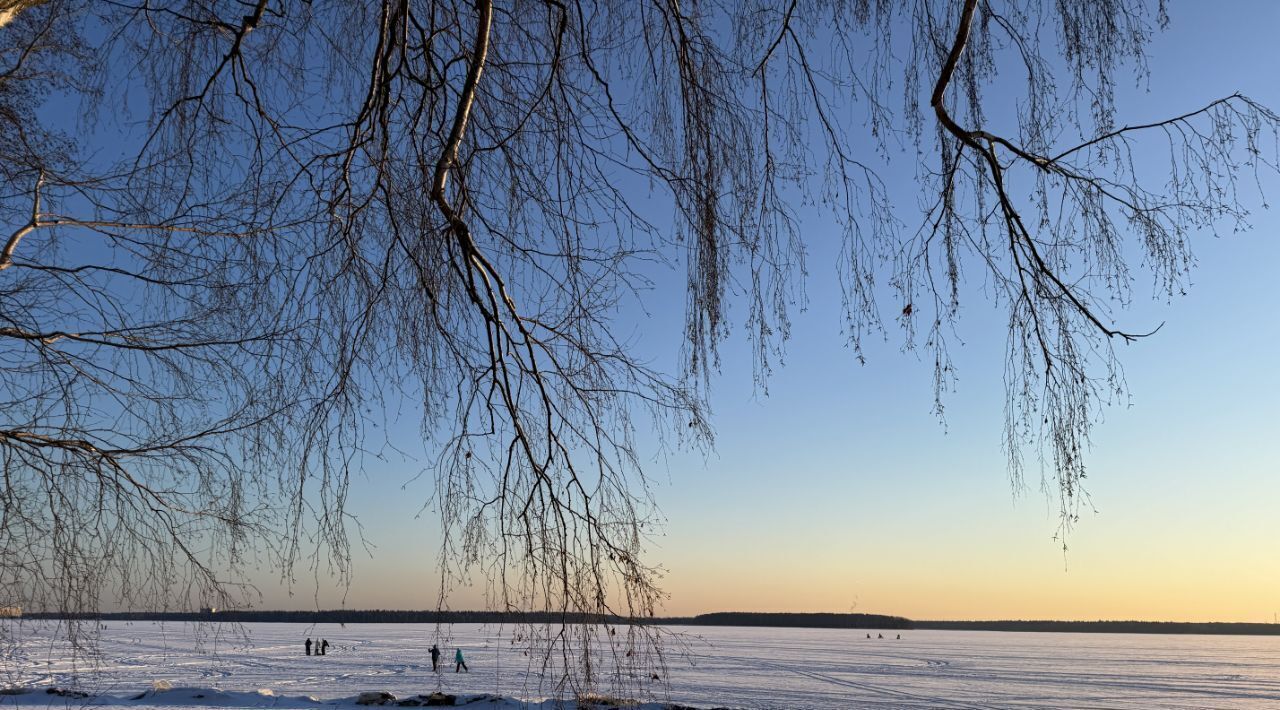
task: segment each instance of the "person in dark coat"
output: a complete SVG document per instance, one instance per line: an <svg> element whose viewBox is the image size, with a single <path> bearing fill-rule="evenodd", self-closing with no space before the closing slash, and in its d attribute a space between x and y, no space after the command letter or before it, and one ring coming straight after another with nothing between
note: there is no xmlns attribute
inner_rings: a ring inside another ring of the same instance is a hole
<svg viewBox="0 0 1280 710"><path fill-rule="evenodd" d="M437 645L433 644L430 650L431 659L433 672L438 670L438 663L440 655L440 652Z"/></svg>
<svg viewBox="0 0 1280 710"><path fill-rule="evenodd" d="M327 649L329 646L327 639L322 639L320 646L320 655L327 655Z"/></svg>
<svg viewBox="0 0 1280 710"><path fill-rule="evenodd" d="M310 656L311 652L312 642L310 638L308 637L305 642L305 651L306 655Z"/></svg>
<svg viewBox="0 0 1280 710"><path fill-rule="evenodd" d="M455 672L456 674L461 669L469 672L469 668L467 668L461 649L456 649L455 658L456 665Z"/></svg>

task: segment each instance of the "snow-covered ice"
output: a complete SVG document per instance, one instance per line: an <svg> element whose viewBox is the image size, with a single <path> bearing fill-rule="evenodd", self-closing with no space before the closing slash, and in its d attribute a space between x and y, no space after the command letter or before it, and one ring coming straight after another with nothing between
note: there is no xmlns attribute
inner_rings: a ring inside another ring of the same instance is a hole
<svg viewBox="0 0 1280 710"><path fill-rule="evenodd" d="M863 630L673 627L684 643L670 643L666 683L649 699L702 707L770 708L1280 708L1280 637L1195 636L909 631L866 640ZM7 647L0 650L0 687L32 689L21 695L0 695L0 705L113 706L136 708L210 708L243 707L322 708L333 705L352 706L361 691L387 691L403 698L439 691L478 701L470 707L529 707L513 700L493 701L491 696L530 699L542 707L555 707L526 658L510 641L511 629L471 625L361 624L355 625L247 624L247 641L221 625L111 621L101 633L99 658L91 663L74 659L46 625L4 620ZM328 639L331 646L327 656L303 656L303 639ZM472 672L454 674L453 649L461 647ZM427 650L436 641L442 650L441 672L433 674ZM90 692L89 699L47 693L50 687Z"/></svg>

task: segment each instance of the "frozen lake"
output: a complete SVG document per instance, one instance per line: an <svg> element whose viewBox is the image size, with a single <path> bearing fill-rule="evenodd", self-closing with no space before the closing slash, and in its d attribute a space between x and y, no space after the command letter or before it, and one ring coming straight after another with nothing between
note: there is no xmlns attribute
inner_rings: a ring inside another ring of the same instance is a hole
<svg viewBox="0 0 1280 710"><path fill-rule="evenodd" d="M665 689L656 698L700 707L773 708L1280 708L1280 637L1017 633L938 631L887 632L883 641L849 630L676 627L670 630L685 635L685 652L672 648ZM299 707L301 695L326 700L349 698L363 691L385 690L402 697L439 690L457 694L488 693L529 698L551 695L528 670L528 659L510 643L510 629L462 625L440 627L448 638L439 638L434 625L396 624L248 624L248 643L216 625L112 621L103 629L96 669L74 661L47 628L5 620L6 636L0 667L0 687L75 687L105 695L89 701L90 705L199 706L205 703L161 695L145 701L127 701L160 679L176 686L247 692L206 704ZM0 697L0 707L15 703L69 705L68 699L33 693ZM305 657L302 642L307 637L328 639L332 647L326 657ZM455 647L463 648L471 673L455 675L451 661ZM427 648L438 641L443 652L441 673L432 673Z"/></svg>

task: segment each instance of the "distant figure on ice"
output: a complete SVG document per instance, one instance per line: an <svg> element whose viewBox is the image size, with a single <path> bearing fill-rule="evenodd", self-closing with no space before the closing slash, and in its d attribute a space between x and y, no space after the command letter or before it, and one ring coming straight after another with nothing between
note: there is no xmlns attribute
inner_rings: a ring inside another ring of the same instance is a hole
<svg viewBox="0 0 1280 710"><path fill-rule="evenodd" d="M901 635L899 633L896 637L896 640L900 640L901 639Z"/></svg>
<svg viewBox="0 0 1280 710"><path fill-rule="evenodd" d="M312 642L310 638L308 637L305 642L305 651L306 655L310 656L311 652Z"/></svg>
<svg viewBox="0 0 1280 710"><path fill-rule="evenodd" d="M867 633L866 636L867 639L870 639L871 637L869 633Z"/></svg>
<svg viewBox="0 0 1280 710"><path fill-rule="evenodd" d="M327 655L327 649L329 646L327 639L322 639L320 646L320 655Z"/></svg>
<svg viewBox="0 0 1280 710"><path fill-rule="evenodd" d="M455 669L455 673L459 672L459 669L465 670L469 673L469 670L464 660L463 654L460 648L456 650L455 657L456 666Z"/></svg>
<svg viewBox="0 0 1280 710"><path fill-rule="evenodd" d="M878 640L879 639L884 639L883 634L879 633L877 635Z"/></svg>
<svg viewBox="0 0 1280 710"><path fill-rule="evenodd" d="M440 652L437 645L433 644L430 650L431 659L433 672L438 670L438 663L440 655Z"/></svg>

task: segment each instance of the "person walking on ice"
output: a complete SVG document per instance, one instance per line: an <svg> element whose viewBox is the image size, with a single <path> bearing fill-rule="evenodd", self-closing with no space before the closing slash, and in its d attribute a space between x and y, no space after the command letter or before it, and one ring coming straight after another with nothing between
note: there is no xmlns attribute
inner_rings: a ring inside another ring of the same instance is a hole
<svg viewBox="0 0 1280 710"><path fill-rule="evenodd" d="M459 672L459 669L469 671L469 669L466 664L461 650L460 648L456 650L455 657L456 666L455 667L455 673Z"/></svg>
<svg viewBox="0 0 1280 710"><path fill-rule="evenodd" d="M311 651L312 643L311 639L308 637L305 642L304 647L305 645L305 652L307 656L311 656Z"/></svg>
<svg viewBox="0 0 1280 710"><path fill-rule="evenodd" d="M437 645L433 644L430 650L431 659L433 672L437 671L440 654L440 652Z"/></svg>

